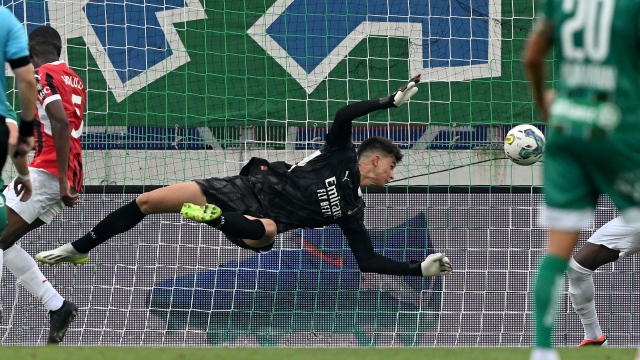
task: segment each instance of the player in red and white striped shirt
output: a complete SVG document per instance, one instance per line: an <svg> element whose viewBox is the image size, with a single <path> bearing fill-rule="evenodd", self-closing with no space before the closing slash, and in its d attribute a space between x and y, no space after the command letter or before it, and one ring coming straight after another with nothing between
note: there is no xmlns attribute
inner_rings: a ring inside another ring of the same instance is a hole
<svg viewBox="0 0 640 360"><path fill-rule="evenodd" d="M61 50L61 37L53 27L42 26L33 30L29 37L30 58L34 66L38 92L36 114L37 123L34 130L35 146L35 157L29 165L29 177L20 176L15 178L4 191L7 207L8 225L0 237L0 245L4 251L4 263L28 290L42 302L49 309L51 322L48 343L55 344L62 341L71 322L75 319L78 309L74 304L63 299L47 280L39 269L33 258L15 243L27 233L49 222L66 206L73 206L77 204L79 192L82 188L83 177L80 138L82 132L84 108L86 93L82 80L63 61L59 61ZM14 189L30 179L34 190L29 200L22 201Z"/></svg>
<svg viewBox="0 0 640 360"><path fill-rule="evenodd" d="M29 167L43 170L53 175L59 180L60 190L60 197L65 204L71 206L78 197L70 194L81 190L83 180L82 159L80 139L83 127L83 116L86 93L83 82L75 72L69 68L64 61L56 61L41 66L35 70L35 74L39 94L37 104L36 118L40 124L36 127L34 136L35 144L35 155Z"/></svg>

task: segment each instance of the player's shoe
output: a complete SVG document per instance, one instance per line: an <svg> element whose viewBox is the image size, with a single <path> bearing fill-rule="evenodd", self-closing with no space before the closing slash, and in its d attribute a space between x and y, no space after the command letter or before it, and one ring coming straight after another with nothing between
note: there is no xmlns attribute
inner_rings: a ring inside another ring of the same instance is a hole
<svg viewBox="0 0 640 360"><path fill-rule="evenodd" d="M607 345L607 340L605 335L603 334L601 337L595 340L584 339L578 346L580 347L587 346L601 346L606 347Z"/></svg>
<svg viewBox="0 0 640 360"><path fill-rule="evenodd" d="M212 204L207 204L203 206L199 206L191 203L185 203L181 210L181 215L186 218L199 222L205 223L216 219L221 216L222 212L218 207Z"/></svg>
<svg viewBox="0 0 640 360"><path fill-rule="evenodd" d="M62 342L70 325L75 319L78 313L78 309L76 305L69 301L65 300L61 308L55 311L49 311L50 319L50 327L47 344L56 345L61 342Z"/></svg>
<svg viewBox="0 0 640 360"><path fill-rule="evenodd" d="M58 248L54 249L55 250L41 252L36 255L36 259L44 264L55 265L65 262L77 265L82 265L86 264L89 258L89 254L78 253L69 242Z"/></svg>

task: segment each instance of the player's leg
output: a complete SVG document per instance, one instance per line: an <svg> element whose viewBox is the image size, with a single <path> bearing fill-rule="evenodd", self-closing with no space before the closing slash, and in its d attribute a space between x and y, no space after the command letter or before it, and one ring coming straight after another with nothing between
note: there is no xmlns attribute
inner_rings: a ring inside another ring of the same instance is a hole
<svg viewBox="0 0 640 360"><path fill-rule="evenodd" d="M39 260L46 263L53 264L68 262L75 257L82 256L86 257L90 251L112 237L131 229L143 220L148 214L179 213L184 203L192 203L200 205L206 205L206 199L198 185L194 182L186 182L158 189L141 195L131 202L109 214L82 238L53 250L40 253L35 257Z"/></svg>
<svg viewBox="0 0 640 360"><path fill-rule="evenodd" d="M613 261L618 258L618 252L599 245L590 243L586 243L579 251L573 259L571 259L567 273L569 281L569 287L568 291L574 308L576 312L579 316L584 330L584 339L578 346L583 346L594 345L599 346L606 345L606 338L601 329L598 319L595 306L595 288L593 280L593 273L596 268L609 262L605 262L595 267L594 270L589 269L580 264L580 259L593 263L594 261L592 258L602 251L607 253L614 252L615 259Z"/></svg>
<svg viewBox="0 0 640 360"><path fill-rule="evenodd" d="M46 185L39 176L39 172L30 169L32 183L37 190L28 201L22 202L15 193L15 181L11 182L4 191L3 195L7 206L6 212L9 223L4 231L0 236L0 249L4 250L3 258L4 264L26 288L50 310L56 310L60 308L64 300L55 290L42 274L33 259L20 247L14 244L30 231L46 223L38 218L41 209L48 205L42 202L46 189ZM56 183L55 177L50 175ZM60 192L56 191L57 197Z"/></svg>
<svg viewBox="0 0 640 360"><path fill-rule="evenodd" d="M62 341L70 324L76 317L78 310L74 304L64 299L53 287L40 270L32 257L15 243L29 232L51 221L55 215L63 209L64 205L59 197L59 189L56 177L48 172L37 169L30 169L31 178L34 188L38 189L27 202L22 202L15 193L13 181L5 190L9 225L0 237L0 246L5 249L3 258L5 265L28 291L42 302L49 311L50 321L50 326L48 344L56 344Z"/></svg>
<svg viewBox="0 0 640 360"><path fill-rule="evenodd" d="M261 249L265 250L274 242L277 231L277 227L274 221L270 219L254 217L237 212L230 211L224 212L215 205L209 204L202 206L188 203L183 206L181 213L184 217L199 222L204 223L218 229L227 235L230 241L244 248L260 250Z"/></svg>
<svg viewBox="0 0 640 360"><path fill-rule="evenodd" d="M70 325L75 319L78 313L78 309L76 305L69 301L64 299L52 286L39 269L34 259L20 247L17 243L4 252L5 264L8 268L28 291L42 302L49 311L50 325L47 341L48 344L57 344L62 342Z"/></svg>
<svg viewBox="0 0 640 360"><path fill-rule="evenodd" d="M576 254L570 264L568 272L569 278L569 292L573 305L581 320L585 333L584 341L579 346L594 345L599 346L606 345L607 340L600 327L595 307L595 289L592 275L595 270L604 265L640 252L640 231L638 227L625 224L621 217L617 217L604 225L591 236L588 241Z"/></svg>
<svg viewBox="0 0 640 360"><path fill-rule="evenodd" d="M559 359L557 352L553 348L552 341L552 333L556 316L559 288L561 284L563 275L567 267L567 263L575 246L578 242L579 232L571 230L567 231L557 230L551 229L550 232L547 253L540 264L534 290L535 312L535 324L536 338L535 347L531 355L531 360L544 360Z"/></svg>
<svg viewBox="0 0 640 360"><path fill-rule="evenodd" d="M9 224L0 237L0 243L4 251L3 257L5 266L13 273L18 281L44 305L47 309L52 311L60 308L63 304L64 300L46 279L31 256L18 245L14 243L30 231L44 224L41 220L37 219L30 224L23 219L12 209L7 209Z"/></svg>
<svg viewBox="0 0 640 360"><path fill-rule="evenodd" d="M557 299L559 294L559 287L561 283L563 275L572 252L579 239L579 231L571 230L557 230L552 228L550 231L547 252L540 265L535 288L537 346L542 347L551 347L551 333L555 316Z"/></svg>
<svg viewBox="0 0 640 360"><path fill-rule="evenodd" d="M594 233L580 250L574 256L570 262L568 271L569 287L569 293L574 309L579 316L584 329L584 339L579 346L599 346L606 345L607 340L601 329L598 319L595 306L595 288L593 280L593 272L601 266L619 259L622 251L633 251L633 246L628 246L639 240L640 229L624 224L621 218L617 217L604 225Z"/></svg>
<svg viewBox="0 0 640 360"><path fill-rule="evenodd" d="M255 188L257 179L240 176L224 178L213 178L196 181L205 196L208 203L205 207L194 204L185 204L182 210L182 215L187 218L210 225L225 233L230 241L241 247L255 251L266 251L270 250L277 234L277 227L275 222L264 215L260 199L257 198ZM262 215L259 217L253 217L244 214L248 212Z"/></svg>
<svg viewBox="0 0 640 360"><path fill-rule="evenodd" d="M245 236L241 233L236 236L240 238L246 243L250 246L254 248L262 248L267 247L273 243L277 234L277 225L272 219L256 218L246 215L244 217L249 220L254 222L256 221L260 221L265 229L264 234L261 238L257 239L253 239L254 237L257 238L258 235L254 235L253 237ZM229 230L229 235L233 235L232 234Z"/></svg>

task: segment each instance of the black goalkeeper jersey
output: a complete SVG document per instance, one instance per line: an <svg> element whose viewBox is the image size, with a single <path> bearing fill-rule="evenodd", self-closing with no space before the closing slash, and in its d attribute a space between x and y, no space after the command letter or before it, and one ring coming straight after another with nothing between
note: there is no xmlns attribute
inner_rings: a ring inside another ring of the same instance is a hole
<svg viewBox="0 0 640 360"><path fill-rule="evenodd" d="M270 163L263 159L253 158L245 167L241 173L257 178L260 188L257 195L261 199L264 212L277 223L279 233L300 228L315 228L333 224L361 219L364 211L364 203L359 185L360 177L355 150L352 145L334 146L326 143L322 148L293 166L282 162Z"/></svg>
<svg viewBox="0 0 640 360"><path fill-rule="evenodd" d="M264 216L274 220L280 233L299 228L315 228L337 223L343 231L362 271L401 275L421 275L419 262L399 262L382 256L374 252L369 234L364 225L364 211L365 205L360 188L360 175L356 151L351 140L352 121L356 118L377 110L393 107L390 97L377 100L368 100L345 106L338 111L325 143L320 149L294 165L287 164L283 162L272 162L259 158L253 158L242 170L240 174L255 179L255 191L262 203Z"/></svg>

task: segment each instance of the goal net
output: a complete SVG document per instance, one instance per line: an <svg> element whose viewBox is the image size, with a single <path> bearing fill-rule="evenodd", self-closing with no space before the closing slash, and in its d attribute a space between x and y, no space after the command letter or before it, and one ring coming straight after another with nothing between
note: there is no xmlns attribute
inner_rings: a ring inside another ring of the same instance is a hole
<svg viewBox="0 0 640 360"><path fill-rule="evenodd" d="M419 92L407 106L362 117L354 123L353 140L357 144L369 136L385 136L399 144L406 156L396 170L396 180L387 189L365 192L366 221L377 251L398 260L421 259L433 252L445 252L454 263L455 273L443 279L403 278L360 273L338 227L292 231L278 236L274 250L258 255L229 244L219 232L172 215L149 215L140 225L94 249L86 266L41 267L59 293L80 306L80 314L68 332L65 345L181 346L528 346L532 343L530 285L544 248L546 228L536 221L542 202L540 164L521 168L504 159L501 140L513 124L537 122L519 57L535 13L531 0L428 1L338 0L214 1L176 0L60 1L33 2L4 0L29 31L42 24L54 26L63 37L63 56L83 80L88 91L83 141L86 190L79 207L65 209L53 222L25 236L20 244L32 255L79 238L108 214L144 191L194 179L235 175L252 156L295 163L321 147L336 111L346 103L389 95L416 73L423 73ZM596 272L597 302L602 324L613 346L636 345L640 335L637 292L638 260L632 257ZM0 328L1 344L45 344L49 321L44 307L4 271L0 291L3 316ZM581 325L565 295L561 298L555 344L573 346L582 339ZM583 238L616 215L614 207L604 198ZM14 174L7 164L3 176L6 184ZM9 101L17 105L15 92L9 92Z"/></svg>

